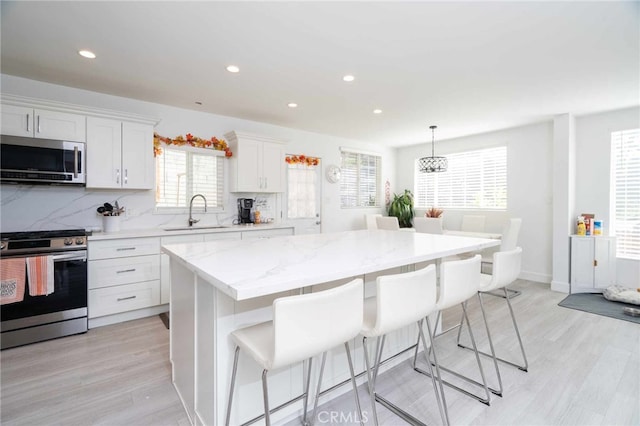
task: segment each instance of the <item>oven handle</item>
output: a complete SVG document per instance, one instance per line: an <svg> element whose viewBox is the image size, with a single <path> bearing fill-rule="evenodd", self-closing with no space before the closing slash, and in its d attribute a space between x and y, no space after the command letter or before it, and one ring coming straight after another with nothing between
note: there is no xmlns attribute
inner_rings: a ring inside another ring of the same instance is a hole
<svg viewBox="0 0 640 426"><path fill-rule="evenodd" d="M75 260L79 260L86 261L87 259L87 252L85 251L73 251L75 252L66 253L55 255L53 255L53 261L55 262L62 261Z"/></svg>
<svg viewBox="0 0 640 426"><path fill-rule="evenodd" d="M79 155L78 147L76 146L74 146L74 178L77 178L78 176L78 153Z"/></svg>

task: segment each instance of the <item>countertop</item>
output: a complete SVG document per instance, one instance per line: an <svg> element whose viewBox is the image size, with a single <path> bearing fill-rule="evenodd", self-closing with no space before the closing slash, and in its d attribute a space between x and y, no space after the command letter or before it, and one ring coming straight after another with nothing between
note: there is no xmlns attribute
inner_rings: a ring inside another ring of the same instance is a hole
<svg viewBox="0 0 640 426"><path fill-rule="evenodd" d="M234 299L242 300L370 273L396 267L482 249L499 245L499 240L408 232L376 230L360 230L321 234L286 236L268 239L214 241L163 245L162 250L178 262Z"/></svg>
<svg viewBox="0 0 640 426"><path fill-rule="evenodd" d="M178 235L207 234L214 233L237 232L257 231L261 230L293 228L293 225L277 224L272 223L270 224L255 224L233 225L226 226L219 228L212 228L205 225L199 227L197 225L190 229L168 231L165 229L178 228L178 226L172 225L168 225L161 228L155 228L131 230L123 230L115 232L95 232L87 238L91 241L116 239L131 238L156 237L164 237Z"/></svg>

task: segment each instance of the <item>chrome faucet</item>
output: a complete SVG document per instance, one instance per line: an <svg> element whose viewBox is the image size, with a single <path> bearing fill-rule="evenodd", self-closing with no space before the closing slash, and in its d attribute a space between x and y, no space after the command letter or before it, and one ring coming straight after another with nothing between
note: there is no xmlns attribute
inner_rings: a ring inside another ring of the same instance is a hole
<svg viewBox="0 0 640 426"><path fill-rule="evenodd" d="M207 202L205 197L201 194L196 194L191 198L189 208L189 218L188 220L189 226L193 226L193 224L198 222L201 220L197 220L192 218L192 210L193 202L196 197L200 197L204 200L205 204L204 210L206 213L207 209Z"/></svg>

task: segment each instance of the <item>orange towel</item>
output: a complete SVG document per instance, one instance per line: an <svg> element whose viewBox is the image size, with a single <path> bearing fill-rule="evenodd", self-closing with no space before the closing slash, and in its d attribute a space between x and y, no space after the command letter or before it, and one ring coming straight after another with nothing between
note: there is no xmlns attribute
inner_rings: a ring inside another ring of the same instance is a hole
<svg viewBox="0 0 640 426"><path fill-rule="evenodd" d="M29 284L29 296L38 296L51 294L54 290L54 264L52 256L35 256L26 259L27 269L27 276Z"/></svg>
<svg viewBox="0 0 640 426"><path fill-rule="evenodd" d="M17 258L13 259L2 259L0 265L0 305L19 302L23 301L25 290L25 262L24 258Z"/></svg>

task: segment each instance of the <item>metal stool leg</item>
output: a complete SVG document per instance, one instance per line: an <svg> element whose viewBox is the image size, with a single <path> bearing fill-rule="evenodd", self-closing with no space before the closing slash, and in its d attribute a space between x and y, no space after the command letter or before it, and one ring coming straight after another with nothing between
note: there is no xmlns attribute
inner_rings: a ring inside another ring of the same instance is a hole
<svg viewBox="0 0 640 426"><path fill-rule="evenodd" d="M431 367L431 363L428 363L429 371L431 375L432 383L439 409L441 417L445 426L449 425L448 409L446 404L446 400L442 383L440 371L435 352L433 350L437 379L437 383L433 373L433 369ZM426 339L424 334L423 325L424 320L418 321L419 334L423 342L423 348L426 353L427 350ZM430 343L431 348L429 350L433 347L433 336L428 323L428 317L427 320L427 324ZM437 386L437 385L439 385L439 390Z"/></svg>
<svg viewBox="0 0 640 426"><path fill-rule="evenodd" d="M475 339L472 332L466 309L465 303L462 303L463 312L465 321L469 329L469 333L481 376L482 383L467 377L447 368L440 366L440 369L454 375L459 378L477 386L481 387L485 390L486 398L483 398L453 384L445 380L441 381L448 386L487 405L490 405L490 391L487 385L486 380L475 342ZM416 367L415 371L428 376L428 372ZM425 352L426 361L431 364L430 356L429 352Z"/></svg>
<svg viewBox="0 0 640 426"><path fill-rule="evenodd" d="M514 327L519 343L520 347L523 357L524 365L520 365L515 363L496 356L492 348L492 354L484 353L486 352L479 351L480 354L489 357L495 357L496 361L499 361L517 368L524 372L528 372L528 363L523 345L513 310L510 301L510 297L507 297L507 291L509 290L503 287L504 292L504 296L502 296L507 302ZM458 346L470 350L473 349L460 343L460 341L458 338ZM489 292L480 292L483 294L488 294L496 297L496 294ZM485 318L485 323L488 331L488 323ZM482 308L484 306L481 304ZM484 309L483 314L484 316Z"/></svg>
<svg viewBox="0 0 640 426"><path fill-rule="evenodd" d="M232 377L231 381L228 401L227 412L225 423L225 426L229 426L230 422L231 410L235 383L237 370L240 347L236 346L234 358L233 370L232 371Z"/></svg>
<svg viewBox="0 0 640 426"><path fill-rule="evenodd" d="M489 388L490 391L496 395L502 397L503 390L501 376L498 365L494 347L492 340L491 333L489 328L485 308L484 310L483 300L480 292L478 292L477 295L479 302L488 339L490 349L491 353L487 354L481 351L478 351L479 354L491 357L493 361L499 388L500 389L496 390ZM461 337L460 329L457 338L457 345L462 348L472 349L460 343Z"/></svg>
<svg viewBox="0 0 640 426"><path fill-rule="evenodd" d="M367 339L365 336L363 339L363 348L366 368L367 376L367 384L370 397L373 415L374 423L375 426L379 425L377 414L375 398L375 391L373 382L372 377L373 376L369 358ZM376 354L374 354L374 358L376 358Z"/></svg>
<svg viewBox="0 0 640 426"><path fill-rule="evenodd" d="M312 426L316 417L318 402L320 396L321 390L321 386L323 375L326 360L326 356L327 352L325 351L322 355L321 366L320 370L315 398L314 402L314 406L310 422Z"/></svg>
<svg viewBox="0 0 640 426"><path fill-rule="evenodd" d="M306 377L305 390L303 404L303 417L302 421L305 426L309 425L307 418L308 398L309 394L309 390L311 378L312 358L308 358L308 369Z"/></svg>
<svg viewBox="0 0 640 426"><path fill-rule="evenodd" d="M360 402L354 370L351 353L348 342L344 343L348 361L353 389L355 397L356 405L358 412L360 424L363 426L364 424L361 407Z"/></svg>
<svg viewBox="0 0 640 426"><path fill-rule="evenodd" d="M265 426L271 426L270 419L269 404L268 397L268 393L267 378L268 370L264 369L262 375L263 398L265 414L264 412Z"/></svg>

